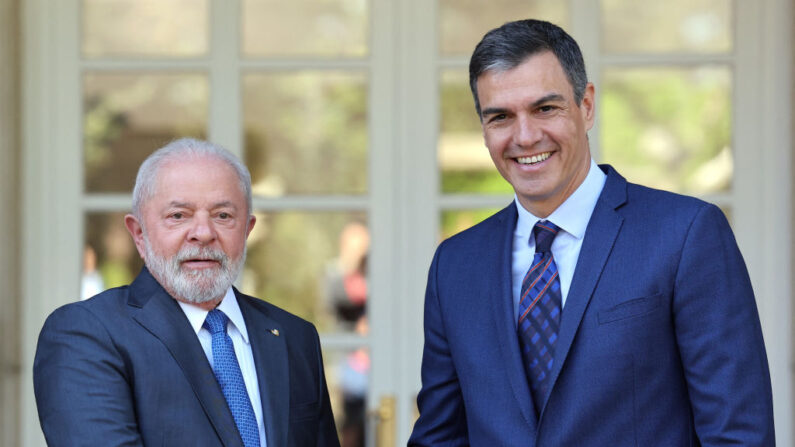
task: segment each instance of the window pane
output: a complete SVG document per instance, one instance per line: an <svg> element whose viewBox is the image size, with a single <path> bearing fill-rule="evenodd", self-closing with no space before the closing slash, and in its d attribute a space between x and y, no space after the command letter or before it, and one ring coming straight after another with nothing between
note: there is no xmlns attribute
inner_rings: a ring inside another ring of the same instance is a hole
<svg viewBox="0 0 795 447"><path fill-rule="evenodd" d="M486 32L509 21L531 18L550 21L566 29L569 25L568 2L557 0L493 0L486 2L479 0L439 0L440 38L440 53L446 56L470 56L475 46Z"/></svg>
<svg viewBox="0 0 795 447"><path fill-rule="evenodd" d="M499 211L501 209L474 209L470 210L448 210L441 213L441 229L440 239L442 240L450 237L479 223ZM505 202L507 207L509 202Z"/></svg>
<svg viewBox="0 0 795 447"><path fill-rule="evenodd" d="M712 66L695 68L614 68L604 71L600 111L602 160L613 165L628 179L658 188L693 194L727 191L731 186L733 171L731 123L732 108L731 95L731 72L729 68Z"/></svg>
<svg viewBox="0 0 795 447"><path fill-rule="evenodd" d="M242 21L243 27L243 54L250 57L289 56L361 57L367 55L369 26L368 5L367 0L244 0Z"/></svg>
<svg viewBox="0 0 795 447"><path fill-rule="evenodd" d="M605 51L616 53L640 53L685 52L689 53L716 52L729 52L732 48L732 0L677 0L653 2L641 2L634 0L603 0L601 9L603 37L602 43Z"/></svg>
<svg viewBox="0 0 795 447"><path fill-rule="evenodd" d="M366 430L366 407L370 370L370 360L369 351L365 348L350 351L324 350L324 364L329 393L336 424L340 437L342 447L365 447L364 437Z"/></svg>
<svg viewBox="0 0 795 447"><path fill-rule="evenodd" d="M190 136L200 138L206 138L208 106L208 87L206 76L193 74L117 74L95 73L84 76L84 147L85 191L90 192L131 192L139 165L151 152L177 137Z"/></svg>
<svg viewBox="0 0 795 447"><path fill-rule="evenodd" d="M278 196L289 194L361 194L366 192L368 179L367 93L366 77L359 73L325 71L321 72L288 72L252 74L243 77L243 97L245 129L246 163L251 171L254 194L267 196Z"/></svg>
<svg viewBox="0 0 795 447"><path fill-rule="evenodd" d="M117 212L109 213L88 213L85 218L83 264L81 283L81 299L86 299L106 289L129 284L139 273L143 263L125 226L123 221L125 213Z"/></svg>
<svg viewBox="0 0 795 447"><path fill-rule="evenodd" d="M244 291L272 303L315 323L320 331L340 331L353 332L362 330L358 326L364 322L368 294L367 271L367 259L369 248L369 233L364 215L360 213L336 212L280 212L265 214L257 214L257 222L248 240L248 253L243 281Z"/></svg>
<svg viewBox="0 0 795 447"><path fill-rule="evenodd" d="M441 188L443 193L511 193L512 188L497 171L484 144L480 123L474 105L468 84L468 74L463 70L447 70L442 73L441 86L441 129L439 135L437 154L441 171Z"/></svg>
<svg viewBox="0 0 795 447"><path fill-rule="evenodd" d="M201 56L207 53L208 41L208 0L82 0L83 29L82 49L84 57L93 58L112 56L191 57Z"/></svg>

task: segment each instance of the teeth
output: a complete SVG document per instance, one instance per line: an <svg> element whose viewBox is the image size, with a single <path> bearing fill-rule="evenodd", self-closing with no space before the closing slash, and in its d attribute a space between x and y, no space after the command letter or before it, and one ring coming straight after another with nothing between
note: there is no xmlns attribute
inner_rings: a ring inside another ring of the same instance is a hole
<svg viewBox="0 0 795 447"><path fill-rule="evenodd" d="M551 152L544 153L528 157L518 157L517 160L520 164L534 164L543 161L547 159L551 156Z"/></svg>

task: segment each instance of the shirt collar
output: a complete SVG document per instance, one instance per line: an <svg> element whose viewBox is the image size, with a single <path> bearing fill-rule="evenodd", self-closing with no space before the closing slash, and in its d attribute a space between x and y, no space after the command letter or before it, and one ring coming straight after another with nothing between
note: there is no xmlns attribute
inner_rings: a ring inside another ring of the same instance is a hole
<svg viewBox="0 0 795 447"><path fill-rule="evenodd" d="M580 186L555 210L545 219L540 218L527 211L520 203L515 194L515 202L518 213L516 229L516 235L520 237L529 237L533 227L540 220L548 220L571 235L578 239L583 239L590 218L606 181L606 175L601 170L593 159L591 159L589 171L586 177Z"/></svg>
<svg viewBox="0 0 795 447"><path fill-rule="evenodd" d="M233 324L241 334L244 341L248 344L249 342L248 335L244 320L235 295L230 286L221 302L216 308L223 312L229 319L231 324ZM177 301L188 319L194 331L198 334L202 327L208 313L209 312L193 304Z"/></svg>

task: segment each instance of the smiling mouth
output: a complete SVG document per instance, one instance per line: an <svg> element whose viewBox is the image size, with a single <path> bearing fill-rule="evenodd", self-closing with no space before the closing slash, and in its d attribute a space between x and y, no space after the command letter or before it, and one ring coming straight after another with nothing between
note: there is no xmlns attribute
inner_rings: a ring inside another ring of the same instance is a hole
<svg viewBox="0 0 795 447"><path fill-rule="evenodd" d="M533 165L545 161L552 155L552 151L543 153L527 157L517 157L516 159L519 164L528 165Z"/></svg>

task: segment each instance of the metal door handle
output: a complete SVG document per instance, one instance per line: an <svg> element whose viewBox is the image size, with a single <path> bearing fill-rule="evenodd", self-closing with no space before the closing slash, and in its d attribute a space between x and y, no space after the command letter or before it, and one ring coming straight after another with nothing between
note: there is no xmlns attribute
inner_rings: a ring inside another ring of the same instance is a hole
<svg viewBox="0 0 795 447"><path fill-rule="evenodd" d="M378 408L375 412L376 422L376 447L396 447L396 400L394 395L385 395L381 397Z"/></svg>

